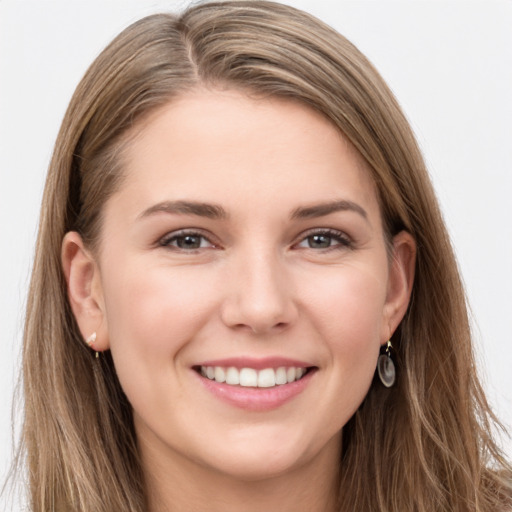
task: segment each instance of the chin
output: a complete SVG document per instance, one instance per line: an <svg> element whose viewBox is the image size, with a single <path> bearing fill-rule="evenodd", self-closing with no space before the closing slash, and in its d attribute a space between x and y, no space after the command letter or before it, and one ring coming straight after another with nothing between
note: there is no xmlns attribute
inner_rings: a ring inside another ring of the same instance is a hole
<svg viewBox="0 0 512 512"><path fill-rule="evenodd" d="M254 452L246 455L232 453L230 457L218 462L215 469L222 474L243 482L255 482L278 478L296 470L305 463L304 462L290 455L286 455L278 453L258 453Z"/></svg>
<svg viewBox="0 0 512 512"><path fill-rule="evenodd" d="M332 455L332 450L337 450L341 436L336 436L326 444L317 444L316 440L312 442L299 436L295 436L288 430L284 432L260 432L258 437L250 440L246 438L240 439L236 442L230 439L226 442L228 452L211 454L210 459L217 471L242 481L253 482L277 478L298 471L302 467L310 464L315 460L321 461L328 452Z"/></svg>

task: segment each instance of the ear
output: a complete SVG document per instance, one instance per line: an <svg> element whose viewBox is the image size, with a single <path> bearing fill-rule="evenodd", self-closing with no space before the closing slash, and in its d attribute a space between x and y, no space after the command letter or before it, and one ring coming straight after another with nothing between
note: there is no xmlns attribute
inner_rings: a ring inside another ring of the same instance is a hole
<svg viewBox="0 0 512 512"><path fill-rule="evenodd" d="M96 333L96 340L90 345L93 350L100 352L109 348L108 334L100 272L96 261L90 251L86 249L81 237L77 232L68 232L63 239L61 251L61 259L67 285L68 296L71 307L81 333L85 341L94 333Z"/></svg>
<svg viewBox="0 0 512 512"><path fill-rule="evenodd" d="M410 299L414 280L416 257L416 243L411 234L405 231L402 231L392 239L392 258L390 264L390 268L386 301L384 309L384 313L383 332L381 338L382 344L386 343L391 337L405 315Z"/></svg>

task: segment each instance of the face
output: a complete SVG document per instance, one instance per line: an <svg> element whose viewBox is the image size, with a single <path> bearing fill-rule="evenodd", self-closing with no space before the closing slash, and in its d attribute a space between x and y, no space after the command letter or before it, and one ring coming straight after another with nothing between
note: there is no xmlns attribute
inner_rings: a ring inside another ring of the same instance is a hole
<svg viewBox="0 0 512 512"><path fill-rule="evenodd" d="M337 460L342 427L355 412L369 389L381 344L386 342L402 316L408 297L408 286L400 256L402 243L395 239L394 260L385 241L375 187L359 155L327 120L304 106L280 99L253 100L238 92L196 91L162 108L139 129L125 156L125 180L105 206L100 245L91 290L101 315L100 343L111 350L120 382L133 407L136 430L143 453L247 479L278 475L316 461Z"/></svg>

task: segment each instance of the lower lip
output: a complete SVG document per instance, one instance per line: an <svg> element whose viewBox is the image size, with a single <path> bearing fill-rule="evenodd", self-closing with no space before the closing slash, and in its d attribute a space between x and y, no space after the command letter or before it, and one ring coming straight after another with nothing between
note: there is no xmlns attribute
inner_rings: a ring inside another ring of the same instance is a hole
<svg viewBox="0 0 512 512"><path fill-rule="evenodd" d="M311 370L296 382L280 385L270 388L258 388L252 387L234 386L208 379L195 372L205 388L218 398L223 401L238 408L251 411L266 411L278 408L291 400L305 390L312 378L316 370Z"/></svg>

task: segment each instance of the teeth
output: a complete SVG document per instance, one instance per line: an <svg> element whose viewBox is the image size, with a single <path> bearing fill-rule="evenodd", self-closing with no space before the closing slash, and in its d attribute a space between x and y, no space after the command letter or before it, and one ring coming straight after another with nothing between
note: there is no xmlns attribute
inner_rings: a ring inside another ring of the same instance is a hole
<svg viewBox="0 0 512 512"><path fill-rule="evenodd" d="M281 367L276 370L275 381L276 385L282 385L287 383L287 372L286 368L282 367Z"/></svg>
<svg viewBox="0 0 512 512"><path fill-rule="evenodd" d="M258 387L274 387L276 384L276 372L270 368L259 371L258 376Z"/></svg>
<svg viewBox="0 0 512 512"><path fill-rule="evenodd" d="M239 385L243 387L251 387L268 388L293 382L303 377L307 369L300 367L289 367L267 368L258 371L252 368L240 368L231 367L225 368L223 367L201 366L201 374L211 380L221 383L225 383L229 385Z"/></svg>
<svg viewBox="0 0 512 512"><path fill-rule="evenodd" d="M239 385L240 383L240 377L238 369L237 369L233 367L229 367L226 372L226 383L230 385Z"/></svg>
<svg viewBox="0 0 512 512"><path fill-rule="evenodd" d="M226 375L224 369L221 367L215 367L214 370L214 377L215 381L220 382L222 382L221 383L226 381Z"/></svg>
<svg viewBox="0 0 512 512"><path fill-rule="evenodd" d="M247 387L257 387L258 380L258 376L257 371L251 368L243 368L240 372L240 386Z"/></svg>

